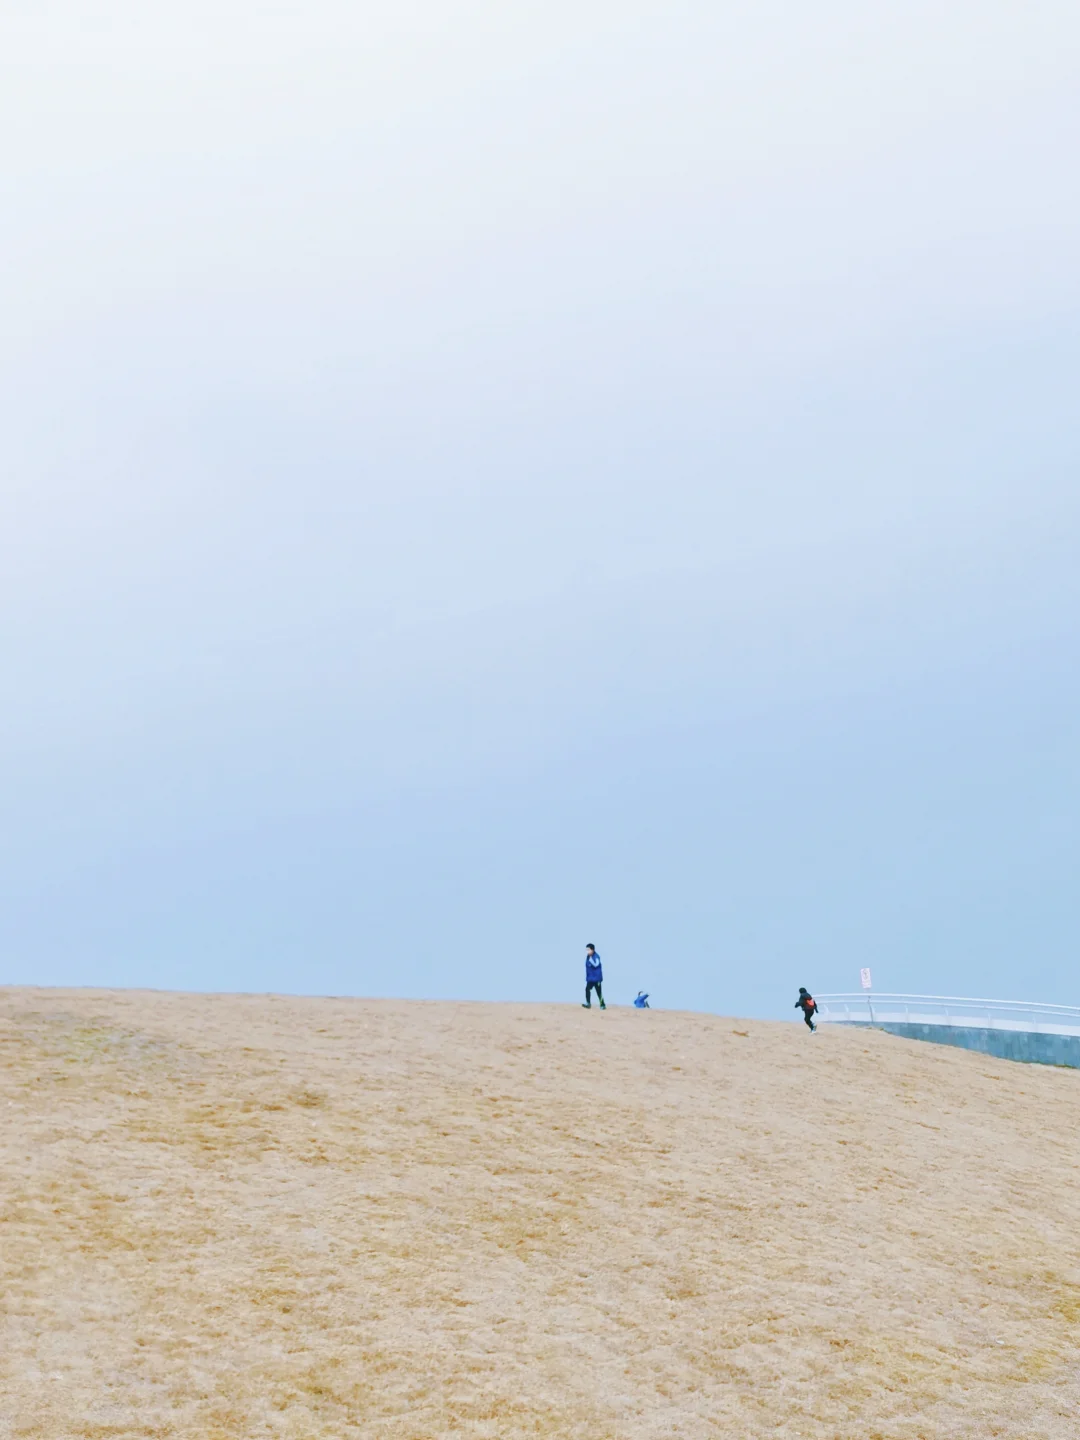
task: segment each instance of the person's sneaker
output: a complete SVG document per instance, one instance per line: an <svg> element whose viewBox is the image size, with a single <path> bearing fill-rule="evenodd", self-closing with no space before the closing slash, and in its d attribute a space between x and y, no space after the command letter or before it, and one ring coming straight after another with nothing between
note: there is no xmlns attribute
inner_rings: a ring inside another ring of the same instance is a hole
<svg viewBox="0 0 1080 1440"><path fill-rule="evenodd" d="M582 1002L581 1008L591 1008L591 1002L585 1003L587 1002Z"/></svg>
<svg viewBox="0 0 1080 1440"><path fill-rule="evenodd" d="M606 1009L606 1002L602 1001L601 1001L599 1006L602 1010Z"/></svg>

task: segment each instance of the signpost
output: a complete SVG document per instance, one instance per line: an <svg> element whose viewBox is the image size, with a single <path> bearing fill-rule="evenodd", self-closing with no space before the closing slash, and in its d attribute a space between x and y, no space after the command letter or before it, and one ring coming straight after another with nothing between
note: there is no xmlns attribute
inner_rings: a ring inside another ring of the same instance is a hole
<svg viewBox="0 0 1080 1440"><path fill-rule="evenodd" d="M868 1006L871 1024L874 1024L874 1018L871 994L872 985L871 972L870 968L861 968L860 973L861 988L867 992Z"/></svg>

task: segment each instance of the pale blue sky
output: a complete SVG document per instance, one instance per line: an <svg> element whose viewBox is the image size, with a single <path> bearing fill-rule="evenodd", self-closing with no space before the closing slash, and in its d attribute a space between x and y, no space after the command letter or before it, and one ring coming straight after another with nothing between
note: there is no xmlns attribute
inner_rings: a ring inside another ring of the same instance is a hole
<svg viewBox="0 0 1080 1440"><path fill-rule="evenodd" d="M355 3L57 3L0 8L0 129L4 145L0 368L0 651L7 683L0 719L0 976L14 982L576 1000L586 939L598 943L615 1000L648 988L662 1005L764 1015L788 1013L797 986L847 990L868 963L879 987L1075 1002L1080 850L1079 435L1080 15L1067 3L670 3Z"/></svg>

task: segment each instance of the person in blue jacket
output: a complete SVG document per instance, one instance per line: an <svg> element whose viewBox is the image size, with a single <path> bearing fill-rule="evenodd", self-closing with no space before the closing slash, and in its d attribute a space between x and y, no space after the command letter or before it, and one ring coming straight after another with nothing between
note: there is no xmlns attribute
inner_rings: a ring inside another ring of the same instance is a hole
<svg viewBox="0 0 1080 1440"><path fill-rule="evenodd" d="M591 1008L591 992L595 988L601 1009L607 1009L602 993L602 984L603 976L602 971L601 958L593 944L587 944L586 949L586 982L584 1008Z"/></svg>

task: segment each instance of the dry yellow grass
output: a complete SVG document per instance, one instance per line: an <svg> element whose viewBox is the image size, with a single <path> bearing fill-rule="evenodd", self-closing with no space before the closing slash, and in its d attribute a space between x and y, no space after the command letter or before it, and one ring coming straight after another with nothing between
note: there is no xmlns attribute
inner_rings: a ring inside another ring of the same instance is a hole
<svg viewBox="0 0 1080 1440"><path fill-rule="evenodd" d="M332 1437L658 1440L662 1437L1073 1437L1080 1433L1080 1194L1077 1143L1080 1073L1024 1066L893 1038L660 1012L127 993L0 990L0 1114L2 1129L0 1436L62 1440L132 1437Z"/></svg>

